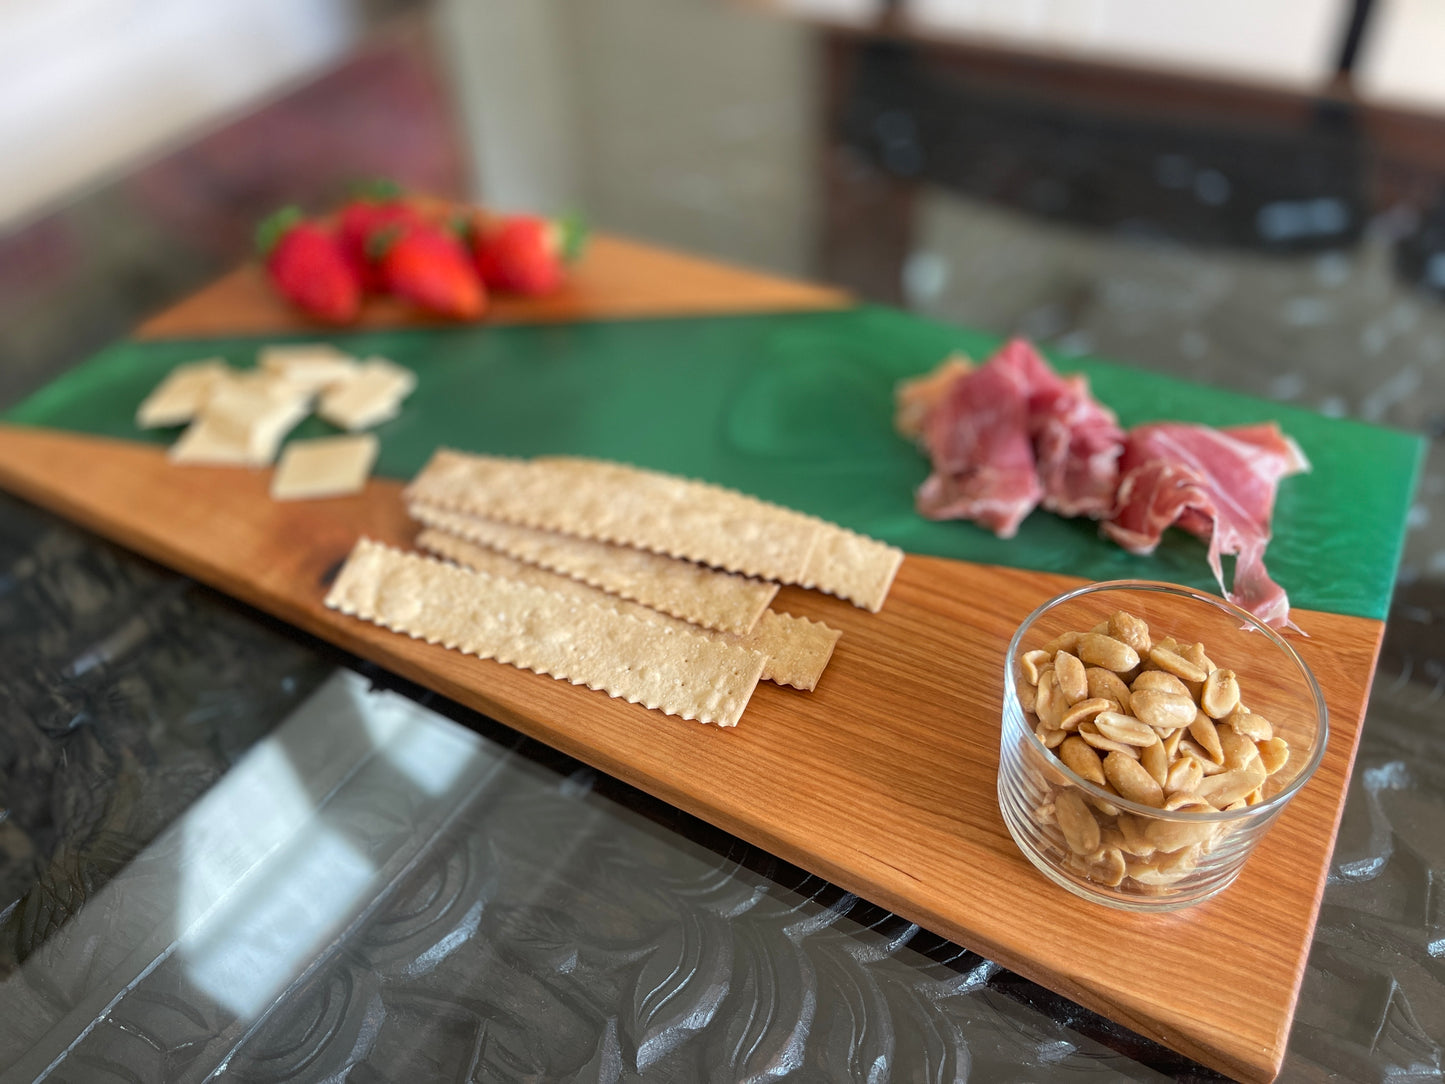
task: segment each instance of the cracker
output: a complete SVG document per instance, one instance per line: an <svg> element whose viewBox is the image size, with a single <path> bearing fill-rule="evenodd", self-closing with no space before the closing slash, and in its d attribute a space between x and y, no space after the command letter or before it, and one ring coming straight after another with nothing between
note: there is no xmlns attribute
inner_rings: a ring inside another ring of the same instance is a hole
<svg viewBox="0 0 1445 1084"><path fill-rule="evenodd" d="M362 492L378 453L379 442L375 434L363 434L292 441L286 447L271 482L270 495L275 500L311 499L338 496Z"/></svg>
<svg viewBox="0 0 1445 1084"><path fill-rule="evenodd" d="M841 633L821 623L791 615L765 611L753 629L745 635L705 630L636 603L611 595L573 579L524 562L490 548L437 529L425 529L417 536L416 545L448 560L488 574L514 579L599 605L608 605L640 619L747 647L767 656L761 679L812 692L826 667Z"/></svg>
<svg viewBox="0 0 1445 1084"><path fill-rule="evenodd" d="M597 540L616 542L778 582L796 584L834 594L873 612L880 610L903 559L901 550L824 521L717 486L619 464L567 457L550 457L528 461L469 455L440 450L407 490L408 499L475 515Z"/></svg>
<svg viewBox="0 0 1445 1084"><path fill-rule="evenodd" d="M359 369L357 360L330 344L322 343L280 344L263 347L258 353L258 366L262 371L274 374L294 384L305 387L310 395L354 378Z"/></svg>
<svg viewBox="0 0 1445 1084"><path fill-rule="evenodd" d="M761 674L764 658L759 652L646 622L606 607L592 605L527 584L472 571L361 539L353 550L326 599L326 606L428 642L545 674L688 719L735 726Z"/></svg>
<svg viewBox="0 0 1445 1084"><path fill-rule="evenodd" d="M261 466L271 463L285 435L308 413L306 401L267 381L248 380L237 383L228 378L220 382L210 396L198 416L169 451L169 458L176 462Z"/></svg>
<svg viewBox="0 0 1445 1084"><path fill-rule="evenodd" d="M750 631L779 591L776 584L715 570L689 561L637 549L445 510L429 504L416 503L410 506L411 515L421 522L562 574L602 590L703 627L742 634Z"/></svg>
<svg viewBox="0 0 1445 1084"><path fill-rule="evenodd" d="M902 550L821 519L707 483L688 482L714 500L735 498L741 502L742 514L792 521L799 531L815 531L813 545L802 570L795 578L766 577L837 596L875 613L880 610L903 559ZM564 463L607 469L621 478L650 475L677 481L685 480L624 465L572 457L545 457L533 463Z"/></svg>
<svg viewBox="0 0 1445 1084"><path fill-rule="evenodd" d="M369 428L393 417L399 412L401 403L415 389L416 377L412 371L380 358L372 357L359 364L351 377L326 389L322 394L317 411L321 417L342 429L353 431Z"/></svg>
<svg viewBox="0 0 1445 1084"><path fill-rule="evenodd" d="M767 655L764 679L805 691L813 691L832 656L841 633L823 623L792 615L769 610L763 614L753 632L743 639L744 645Z"/></svg>
<svg viewBox="0 0 1445 1084"><path fill-rule="evenodd" d="M138 428L152 428L184 425L192 421L201 409L216 383L227 375L228 369L224 359L211 358L176 366L142 402L137 410L135 421Z"/></svg>
<svg viewBox="0 0 1445 1084"><path fill-rule="evenodd" d="M729 490L659 473L595 461L557 458L529 461L462 455L440 450L408 489L407 498L481 516L603 541L614 542L780 582L795 582L805 569L817 534L815 527L791 514Z"/></svg>
<svg viewBox="0 0 1445 1084"><path fill-rule="evenodd" d="M881 609L903 560L903 550L821 520L814 520L819 530L818 540L804 573L798 582L799 586L819 590L847 600L875 614Z"/></svg>

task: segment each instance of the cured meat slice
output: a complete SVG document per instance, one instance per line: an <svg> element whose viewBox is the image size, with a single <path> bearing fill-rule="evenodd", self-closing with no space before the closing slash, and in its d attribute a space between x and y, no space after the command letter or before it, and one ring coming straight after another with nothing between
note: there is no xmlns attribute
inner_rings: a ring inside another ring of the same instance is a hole
<svg viewBox="0 0 1445 1084"><path fill-rule="evenodd" d="M1079 375L1064 377L1055 372L1028 341L1014 338L994 358L1018 371L1028 390L1029 429L1043 492L1042 507L1067 517L1105 518L1112 511L1118 480L1118 459L1122 451L1124 435L1113 412L1092 398L1086 377Z"/></svg>
<svg viewBox="0 0 1445 1084"><path fill-rule="evenodd" d="M906 432L914 429L922 412L921 432L933 463L933 473L918 493L918 509L932 519L965 518L982 524L1004 538L1013 537L1022 519L1038 504L1063 515L1102 518L1113 510L1123 436L1113 413L1093 399L1083 376L1060 377L1025 339L1014 339L1004 345L984 366L971 372L952 363L900 389L898 424Z"/></svg>
<svg viewBox="0 0 1445 1084"><path fill-rule="evenodd" d="M895 430L901 435L911 440L923 439L927 418L943 399L956 381L975 368L964 355L953 354L929 373L900 383L895 394L896 407L894 420Z"/></svg>
<svg viewBox="0 0 1445 1084"><path fill-rule="evenodd" d="M1013 537L1023 519L1034 509L1042 495L1029 434L1028 387L1016 367L994 361L955 380L924 422L924 437L934 470L918 492L916 503L921 514L933 519L969 519L988 528L1004 539Z"/></svg>
<svg viewBox="0 0 1445 1084"><path fill-rule="evenodd" d="M1166 528L1175 524L1207 541L1209 565L1226 597L1274 627L1291 627L1287 594L1268 574L1263 562L1279 480L1309 469L1309 463L1297 445L1272 424L1218 430L1199 425L1163 423L1138 427L1128 434L1120 464L1121 478L1114 515L1102 525L1105 534L1132 553L1152 553ZM1237 555L1232 591L1225 588L1222 561L1223 554Z"/></svg>

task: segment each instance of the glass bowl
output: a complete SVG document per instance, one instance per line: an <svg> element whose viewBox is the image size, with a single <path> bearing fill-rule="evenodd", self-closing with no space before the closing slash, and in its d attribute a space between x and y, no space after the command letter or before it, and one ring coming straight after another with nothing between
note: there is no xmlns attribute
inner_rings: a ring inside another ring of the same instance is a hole
<svg viewBox="0 0 1445 1084"><path fill-rule="evenodd" d="M998 795L1004 822L1025 856L1051 880L1081 897L1118 908L1142 911L1172 910L1198 903L1227 888L1282 809L1315 772L1328 740L1327 711L1321 691L1308 667L1281 636L1235 605L1192 588L1146 581L1111 581L1074 589L1043 604L1024 621L1010 642L1006 659Z"/></svg>

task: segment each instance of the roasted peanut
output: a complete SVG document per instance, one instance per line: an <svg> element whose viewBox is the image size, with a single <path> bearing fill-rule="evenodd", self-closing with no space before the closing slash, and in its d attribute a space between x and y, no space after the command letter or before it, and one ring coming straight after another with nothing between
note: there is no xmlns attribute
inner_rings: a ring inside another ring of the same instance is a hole
<svg viewBox="0 0 1445 1084"><path fill-rule="evenodd" d="M1155 781L1162 787L1166 782L1169 766L1169 759L1162 742L1156 739L1154 743L1141 749L1140 756L1140 763Z"/></svg>
<svg viewBox="0 0 1445 1084"><path fill-rule="evenodd" d="M1141 657L1146 656L1151 646L1150 632L1147 623L1126 611L1120 610L1112 614L1107 623L1107 632L1114 638L1128 645Z"/></svg>
<svg viewBox="0 0 1445 1084"><path fill-rule="evenodd" d="M1079 724L1078 733L1082 740L1094 748L1103 752L1116 752L1132 758L1138 758L1138 747L1119 742L1100 733L1094 720L1090 720Z"/></svg>
<svg viewBox="0 0 1445 1084"><path fill-rule="evenodd" d="M1198 665L1169 649L1156 645L1148 654L1149 659L1158 669L1171 674L1186 682L1204 682L1209 674Z"/></svg>
<svg viewBox="0 0 1445 1084"><path fill-rule="evenodd" d="M1259 755L1255 742L1228 726L1216 728L1223 756L1223 765L1228 770L1237 770L1258 759Z"/></svg>
<svg viewBox="0 0 1445 1084"><path fill-rule="evenodd" d="M1054 656L1054 673L1066 702L1070 705L1088 698L1088 684L1084 665L1076 656L1061 650Z"/></svg>
<svg viewBox="0 0 1445 1084"><path fill-rule="evenodd" d="M1037 690L1036 686L1024 682L1017 685L1017 692L1020 705L1025 713L1035 712L1037 699Z"/></svg>
<svg viewBox="0 0 1445 1084"><path fill-rule="evenodd" d="M1089 879L1108 887L1117 887L1124 879L1127 872L1123 855L1117 847L1104 847L1090 856Z"/></svg>
<svg viewBox="0 0 1445 1084"><path fill-rule="evenodd" d="M1109 800L1092 795L1085 795L1086 801L1098 812L1109 818L1117 818L1121 811L1119 807Z"/></svg>
<svg viewBox="0 0 1445 1084"><path fill-rule="evenodd" d="M1256 742L1264 742L1273 738L1272 724L1263 716L1247 711L1235 711L1225 719L1226 725L1245 737Z"/></svg>
<svg viewBox="0 0 1445 1084"><path fill-rule="evenodd" d="M1205 681L1200 698L1200 708L1213 719L1220 720L1230 715L1238 705L1240 693L1236 675L1232 670L1215 669L1211 671Z"/></svg>
<svg viewBox="0 0 1445 1084"><path fill-rule="evenodd" d="M1020 657L1020 668L1024 678L1028 684L1037 686L1041 679L1042 675L1048 667L1052 666L1053 656L1041 650L1036 650L1023 653Z"/></svg>
<svg viewBox="0 0 1445 1084"><path fill-rule="evenodd" d="M1067 731L1048 727L1045 723L1040 722L1035 731L1036 735L1046 748L1053 749L1060 745L1069 735Z"/></svg>
<svg viewBox="0 0 1445 1084"><path fill-rule="evenodd" d="M1192 739L1187 736L1181 739L1179 751L1181 756L1187 756L1198 761L1202 772L1205 777L1220 773L1226 770L1222 762L1217 762Z"/></svg>
<svg viewBox="0 0 1445 1084"><path fill-rule="evenodd" d="M1041 722L1052 729L1060 729L1066 706L1063 695L1054 674L1050 670L1043 677L1039 685L1035 712Z"/></svg>
<svg viewBox="0 0 1445 1084"><path fill-rule="evenodd" d="M1174 820L1168 821L1150 821L1146 829L1146 836L1159 852L1176 852L1193 844L1203 843L1213 837L1216 827L1214 822L1187 822ZM1214 811L1206 803L1200 802L1198 810L1184 806L1182 811Z"/></svg>
<svg viewBox="0 0 1445 1084"><path fill-rule="evenodd" d="M1104 711L1096 715L1093 720L1097 732L1105 737L1127 745L1143 747L1159 743L1158 737L1151 727L1137 719L1109 711Z"/></svg>
<svg viewBox="0 0 1445 1084"><path fill-rule="evenodd" d="M1081 722L1094 718L1102 712L1114 710L1118 706L1111 700L1096 698L1079 701L1067 709L1061 721L1061 727L1065 730L1075 730Z"/></svg>
<svg viewBox="0 0 1445 1084"><path fill-rule="evenodd" d="M1183 658L1193 663L1207 673L1217 668L1205 653L1203 643L1195 642L1177 653Z"/></svg>
<svg viewBox="0 0 1445 1084"><path fill-rule="evenodd" d="M1119 706L1119 710L1125 714L1129 714L1131 705L1131 693L1128 685L1115 673L1100 667L1090 667L1086 669L1089 698L1113 699Z"/></svg>
<svg viewBox="0 0 1445 1084"><path fill-rule="evenodd" d="M1221 773L1203 780L1195 792L1196 796L1220 809L1245 798L1249 793L1262 784L1267 774L1257 755L1247 766Z"/></svg>
<svg viewBox="0 0 1445 1084"><path fill-rule="evenodd" d="M1197 706L1189 696L1152 689L1142 689L1133 692L1131 702L1134 716L1149 725L1166 729L1179 729L1190 725L1197 713Z"/></svg>
<svg viewBox="0 0 1445 1084"><path fill-rule="evenodd" d="M1130 685L1131 692L1137 692L1147 689L1172 693L1187 697L1189 693L1187 686L1178 678L1162 670L1145 670L1138 675Z"/></svg>
<svg viewBox="0 0 1445 1084"><path fill-rule="evenodd" d="M1159 807L1163 804L1163 790L1138 761L1117 752L1110 752L1105 758L1103 767L1106 777L1120 796L1140 804Z"/></svg>
<svg viewBox="0 0 1445 1084"><path fill-rule="evenodd" d="M1055 817L1069 847L1076 855L1087 855L1098 849L1100 838L1099 823L1077 790L1070 788L1061 791L1055 798Z"/></svg>
<svg viewBox="0 0 1445 1084"><path fill-rule="evenodd" d="M1101 760L1097 752L1090 745L1077 735L1069 735L1058 747L1058 756L1068 768L1081 777L1101 786L1106 782Z"/></svg>
<svg viewBox="0 0 1445 1084"><path fill-rule="evenodd" d="M1225 761L1218 729L1213 721L1202 712L1198 712L1188 728L1189 734L1214 764L1221 764Z"/></svg>
<svg viewBox="0 0 1445 1084"><path fill-rule="evenodd" d="M1167 795L1184 794L1192 794L1204 778L1202 768L1198 760L1185 756L1174 761L1169 767L1164 786Z"/></svg>
<svg viewBox="0 0 1445 1084"><path fill-rule="evenodd" d="M1122 850L1136 857L1147 858L1158 849L1147 837L1147 828L1149 820L1133 813L1121 813L1116 821L1124 840Z"/></svg>
<svg viewBox="0 0 1445 1084"><path fill-rule="evenodd" d="M1043 646L1042 650L1051 658L1060 650L1074 653L1082 633L1075 631L1069 631L1061 634Z"/></svg>
<svg viewBox="0 0 1445 1084"><path fill-rule="evenodd" d="M1080 638L1076 651L1077 656L1085 663L1118 673L1130 670L1139 663L1139 654L1126 644L1105 634L1089 632Z"/></svg>
<svg viewBox="0 0 1445 1084"><path fill-rule="evenodd" d="M1289 745L1282 739L1274 737L1256 743L1259 755L1268 775L1273 775L1283 767L1289 758Z"/></svg>

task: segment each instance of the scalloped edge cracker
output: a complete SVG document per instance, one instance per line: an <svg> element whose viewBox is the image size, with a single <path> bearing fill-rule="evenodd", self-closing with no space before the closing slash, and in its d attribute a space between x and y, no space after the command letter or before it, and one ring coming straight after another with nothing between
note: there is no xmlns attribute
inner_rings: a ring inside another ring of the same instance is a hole
<svg viewBox="0 0 1445 1084"><path fill-rule="evenodd" d="M410 515L418 521L568 577L598 589L705 628L744 634L750 631L778 593L778 584L717 570L672 556L446 510L420 501L409 506Z"/></svg>
<svg viewBox="0 0 1445 1084"><path fill-rule="evenodd" d="M463 454L441 449L407 488L406 499L516 524L602 541L624 544L770 580L810 587L842 597L875 613L881 608L904 556L901 550L832 524L722 487L615 463L569 457L548 457L529 461Z"/></svg>
<svg viewBox="0 0 1445 1084"><path fill-rule="evenodd" d="M644 621L610 608L588 604L542 588L465 569L420 555L406 553L364 538L357 542L325 600L330 608L434 644L544 674L687 719L734 727L759 680L765 660L762 653Z"/></svg>
<svg viewBox="0 0 1445 1084"><path fill-rule="evenodd" d="M753 632L742 640L745 645L766 655L765 679L806 692L813 692L832 656L842 633L823 623L793 615L769 610L763 614Z"/></svg>
<svg viewBox="0 0 1445 1084"><path fill-rule="evenodd" d="M527 461L459 454L440 449L408 489L407 498L495 519L601 541L618 543L772 580L791 582L805 571L817 530L782 516L757 515L752 498L693 481L598 461L553 459Z"/></svg>
<svg viewBox="0 0 1445 1084"><path fill-rule="evenodd" d="M733 643L762 653L767 657L761 679L803 691L814 691L842 633L822 623L770 610L763 613L753 629L744 635L700 629L684 621L612 595L561 574L552 572L439 529L427 528L418 535L416 545L446 559L481 572L517 580L600 605L610 606L641 619Z"/></svg>
<svg viewBox="0 0 1445 1084"><path fill-rule="evenodd" d="M800 531L814 531L814 541L803 567L794 579L771 575L767 578L835 595L876 614L881 608L904 557L900 549L819 518L708 483L692 482L669 475L630 466L576 457L556 456L532 460L533 465L568 464L611 470L633 477L650 476L688 484L700 492L699 496L733 498L746 503L745 507L759 516L795 523Z"/></svg>
<svg viewBox="0 0 1445 1084"><path fill-rule="evenodd" d="M903 550L822 520L815 520L820 532L817 544L798 586L820 590L847 600L873 613L881 610L904 558Z"/></svg>

